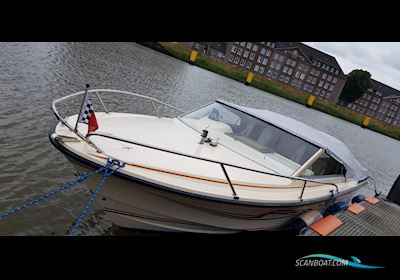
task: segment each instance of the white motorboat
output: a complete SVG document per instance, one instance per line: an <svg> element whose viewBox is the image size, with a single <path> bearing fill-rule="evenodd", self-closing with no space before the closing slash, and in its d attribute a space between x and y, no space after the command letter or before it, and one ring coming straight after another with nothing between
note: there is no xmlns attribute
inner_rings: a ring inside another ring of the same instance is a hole
<svg viewBox="0 0 400 280"><path fill-rule="evenodd" d="M52 107L58 121L49 134L51 143L71 161L79 172L89 172L106 164L108 157L124 162L125 166L108 178L98 197L98 202L116 226L146 230L209 233L230 233L242 231L277 230L289 228L293 218L309 210L323 211L333 201L349 201L356 191L368 181L367 170L362 167L349 150L342 142L301 122L273 112L245 107L219 100L187 113L153 98L118 90L95 89L71 94L54 101ZM86 135L88 124L79 122L82 113L62 117L57 109L57 104L80 95L96 97L104 111L95 111L99 129ZM104 93L119 94L138 97L151 103L157 116L114 112L109 112L101 97ZM159 112L160 106L168 106L181 114L175 118L160 117ZM85 185L93 191L101 179L101 175L96 175Z"/></svg>

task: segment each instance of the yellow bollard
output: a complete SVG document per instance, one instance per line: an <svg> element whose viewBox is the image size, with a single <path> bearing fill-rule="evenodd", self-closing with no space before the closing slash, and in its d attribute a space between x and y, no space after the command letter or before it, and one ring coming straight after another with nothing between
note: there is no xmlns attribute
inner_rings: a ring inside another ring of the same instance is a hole
<svg viewBox="0 0 400 280"><path fill-rule="evenodd" d="M197 58L198 54L198 52L193 50L192 51L190 56L190 60L189 62L190 64L194 64Z"/></svg>
<svg viewBox="0 0 400 280"><path fill-rule="evenodd" d="M366 116L363 121L361 126L364 128L366 128L369 124L371 120L371 117L367 116Z"/></svg>
<svg viewBox="0 0 400 280"><path fill-rule="evenodd" d="M306 107L310 108L311 107L313 103L316 98L316 96L312 95L310 95L307 101L306 106Z"/></svg>
<svg viewBox="0 0 400 280"><path fill-rule="evenodd" d="M245 85L249 86L254 76L254 73L250 72L249 72L245 82Z"/></svg>

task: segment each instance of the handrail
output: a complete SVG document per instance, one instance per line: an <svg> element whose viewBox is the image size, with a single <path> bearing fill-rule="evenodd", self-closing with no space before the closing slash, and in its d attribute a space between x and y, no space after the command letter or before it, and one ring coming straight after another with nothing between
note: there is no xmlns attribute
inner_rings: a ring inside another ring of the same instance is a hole
<svg viewBox="0 0 400 280"><path fill-rule="evenodd" d="M73 128L71 126L59 113L56 107L57 103L61 102L72 97L86 93L84 91L80 91L57 99L52 102L52 109L57 119L63 123L68 128L88 144L95 148L99 152L104 154L104 152L91 141L88 138L92 136L99 136L121 141L135 145L182 156L215 163L220 165L232 190L234 199L239 199L232 184L225 167L226 166L254 172L288 179L292 180L303 181L304 183L299 199L302 201L307 182L325 185L335 186L337 193L339 193L339 189L337 185L333 183L324 182L293 176L289 176L262 171L244 167L209 159L195 156L175 151L168 150L150 145L132 141L131 140L100 133L89 133L88 135L84 136ZM112 92L125 94L150 100L158 117L160 117L159 113L154 102L158 103L182 113L185 112L173 106L151 97L125 91L108 89L93 89L86 92L89 93L95 93L99 99L103 108L107 114L109 113L99 93L106 92Z"/></svg>
<svg viewBox="0 0 400 280"><path fill-rule="evenodd" d="M324 185L328 185L335 186L337 193L339 193L339 189L337 185L333 183L324 182L313 180L303 178L299 177L282 175L283 174L277 174L268 172L244 167L235 165L214 160L206 158L191 155L175 151L173 151L154 146L138 142L123 138L101 133L89 133L88 137L94 136L98 136L107 138L124 142L131 144L148 148L160 151L178 155L186 157L200 160L214 163L244 170L278 177L283 178L294 180L319 184Z"/></svg>
<svg viewBox="0 0 400 280"><path fill-rule="evenodd" d="M97 97L98 97L103 108L107 114L109 113L99 93L104 92L108 92L112 93L112 92L125 94L134 96L150 100L155 110L157 115L160 116L154 102L156 102L170 108L178 111L182 113L185 112L173 106L156 99L155 98L142 95L125 91L109 89L92 89L87 91L87 93L96 93ZM58 120L62 122L65 126L76 134L80 138L99 152L103 151L78 131L71 127L68 123L59 113L56 106L57 103L64 101L75 96L85 94L86 91L81 91L79 92L73 93L55 100L52 103L52 110Z"/></svg>

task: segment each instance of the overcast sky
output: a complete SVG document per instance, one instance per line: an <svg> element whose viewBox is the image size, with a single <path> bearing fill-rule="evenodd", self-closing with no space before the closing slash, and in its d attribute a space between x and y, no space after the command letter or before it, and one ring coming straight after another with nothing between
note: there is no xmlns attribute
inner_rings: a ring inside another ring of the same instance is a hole
<svg viewBox="0 0 400 280"><path fill-rule="evenodd" d="M361 69L369 71L371 74L372 78L397 89L400 90L400 43L396 42L303 42L306 44L331 55L335 57L345 74L347 74L355 69Z"/></svg>

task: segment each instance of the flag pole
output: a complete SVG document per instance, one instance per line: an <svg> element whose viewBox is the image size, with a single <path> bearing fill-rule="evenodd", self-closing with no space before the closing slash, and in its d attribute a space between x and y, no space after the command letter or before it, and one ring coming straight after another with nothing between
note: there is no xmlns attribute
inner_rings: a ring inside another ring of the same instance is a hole
<svg viewBox="0 0 400 280"><path fill-rule="evenodd" d="M82 110L82 108L84 104L88 90L89 86L89 84L86 84L86 88L82 102L79 113L78 114L78 115L75 127L75 132L77 132L77 128L81 114Z"/></svg>

